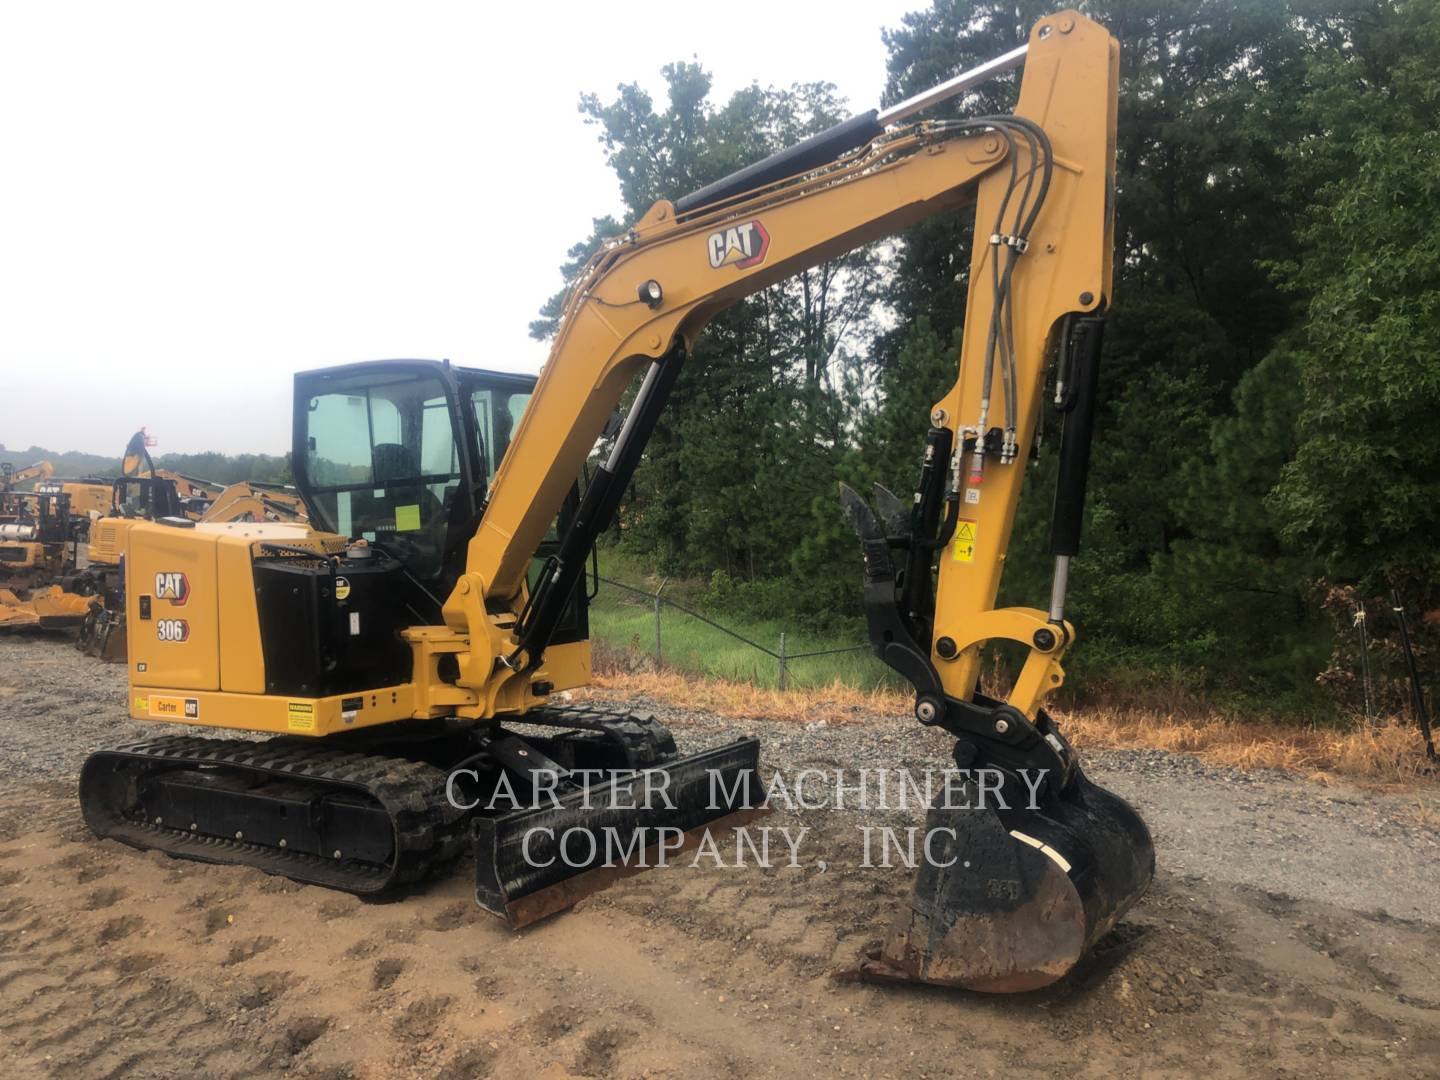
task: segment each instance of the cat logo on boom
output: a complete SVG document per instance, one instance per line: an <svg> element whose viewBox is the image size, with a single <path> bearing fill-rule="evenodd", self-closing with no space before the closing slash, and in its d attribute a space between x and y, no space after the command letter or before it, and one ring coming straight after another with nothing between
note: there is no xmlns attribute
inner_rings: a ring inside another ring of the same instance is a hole
<svg viewBox="0 0 1440 1080"><path fill-rule="evenodd" d="M183 606L187 603L189 594L188 580L184 572L157 572L155 578L155 594L156 598L170 601L174 606Z"/></svg>
<svg viewBox="0 0 1440 1080"><path fill-rule="evenodd" d="M754 220L747 223L731 226L712 233L707 240L710 265L717 269L731 264L740 270L760 264L765 259L770 243L770 236L759 220Z"/></svg>

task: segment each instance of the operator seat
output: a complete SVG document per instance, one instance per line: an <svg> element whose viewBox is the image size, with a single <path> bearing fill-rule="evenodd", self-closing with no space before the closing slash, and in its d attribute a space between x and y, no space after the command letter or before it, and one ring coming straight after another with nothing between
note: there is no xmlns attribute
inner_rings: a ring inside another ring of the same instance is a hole
<svg viewBox="0 0 1440 1080"><path fill-rule="evenodd" d="M438 571L446 523L445 507L432 491L419 481L420 466L413 452L402 444L382 443L374 446L372 453L373 489L355 493L352 511L352 532L358 535L371 531L382 548L388 544L419 578L428 579ZM418 528L400 530L404 508L418 507Z"/></svg>

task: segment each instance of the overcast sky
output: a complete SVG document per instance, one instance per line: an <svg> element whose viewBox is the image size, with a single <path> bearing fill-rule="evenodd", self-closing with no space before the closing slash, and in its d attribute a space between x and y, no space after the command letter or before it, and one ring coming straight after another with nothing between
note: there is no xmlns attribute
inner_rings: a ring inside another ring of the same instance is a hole
<svg viewBox="0 0 1440 1080"><path fill-rule="evenodd" d="M538 306L563 284L557 272L568 246L587 235L592 217L620 212L617 186L575 105L582 91L609 97L620 82L638 81L658 93L662 64L695 56L715 75L718 100L749 83L835 82L856 112L877 104L885 75L881 31L923 0L869 0L863 3L732 0L722 4L552 3L179 2L77 3L54 0L0 7L0 366L0 445L119 454L128 436L143 424L166 451L280 452L287 448L292 371L378 357L448 357L460 364L536 372L547 350L526 335Z"/></svg>

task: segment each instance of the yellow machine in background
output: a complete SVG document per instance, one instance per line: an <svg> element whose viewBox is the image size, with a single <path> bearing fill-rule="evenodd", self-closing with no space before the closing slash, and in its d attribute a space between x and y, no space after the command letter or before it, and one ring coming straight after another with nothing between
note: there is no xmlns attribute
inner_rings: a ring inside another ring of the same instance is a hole
<svg viewBox="0 0 1440 1080"><path fill-rule="evenodd" d="M228 485L211 503L198 520L202 522L276 522L305 523L309 519L303 500L294 488L285 485L248 481Z"/></svg>
<svg viewBox="0 0 1440 1080"><path fill-rule="evenodd" d="M0 494L0 578L10 582L22 581L28 585L42 578L50 578L62 573L68 561L68 548L72 539L67 496L48 493L9 491Z"/></svg>
<svg viewBox="0 0 1440 1080"><path fill-rule="evenodd" d="M927 863L870 974L1007 992L1042 986L1062 976L1147 888L1154 856L1146 827L1127 804L1090 782L1043 703L1063 680L1062 658L1075 636L1064 615L1069 559L1077 549L1100 340L1111 284L1118 48L1105 29L1072 11L1041 19L1024 47L887 111L866 113L675 202L661 201L593 258L569 293L550 359L537 382L437 363L399 360L305 372L295 378L293 470L314 525L139 523L128 532L125 606L131 630L130 711L133 718L282 734L267 742L172 736L92 754L81 773L81 807L96 834L190 858L237 863L364 894L416 879L473 843L479 903L519 925L559 910L615 876L613 838L633 855L698 828L744 819L764 799L753 738L680 759L670 734L648 717L554 705L555 693L588 680L585 565L597 536L610 522L697 334L726 306L817 263L973 200L976 226L958 381L916 424L929 428L914 501L877 490L878 514L848 489L841 499L863 545L865 610L875 652L914 686L916 720L952 734L958 775L930 812L929 830L949 838ZM1048 371L1061 381L1065 423L1052 543L1056 572L1048 609L993 606ZM1015 114L915 123L917 113L1024 64ZM983 646L1016 645L1026 657L1007 701L976 690ZM580 496L575 478L635 378L642 381L618 434ZM974 769L990 769L1006 804L976 800ZM667 798L639 798L659 772ZM503 790L524 795L518 808L495 803Z"/></svg>
<svg viewBox="0 0 1440 1080"><path fill-rule="evenodd" d="M11 490L0 492L0 630L39 628L56 629L80 625L97 601L70 592L56 583L73 564L76 540L66 494L42 491L28 492Z"/></svg>
<svg viewBox="0 0 1440 1080"><path fill-rule="evenodd" d="M36 486L38 490L66 495L69 500L72 517L77 523L77 535L82 541L88 537L90 523L110 512L114 501L113 478L99 477L89 477L77 479L52 479Z"/></svg>
<svg viewBox="0 0 1440 1080"><path fill-rule="evenodd" d="M54 466L49 460L45 460L17 470L11 463L0 464L0 493L24 489L24 485L45 481L54 475Z"/></svg>

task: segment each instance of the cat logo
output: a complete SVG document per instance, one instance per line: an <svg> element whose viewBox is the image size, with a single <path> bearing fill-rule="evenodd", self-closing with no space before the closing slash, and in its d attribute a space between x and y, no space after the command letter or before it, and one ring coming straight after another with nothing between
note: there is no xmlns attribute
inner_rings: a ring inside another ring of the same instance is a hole
<svg viewBox="0 0 1440 1080"><path fill-rule="evenodd" d="M155 579L155 592L156 598L170 601L174 606L182 606L186 604L189 595L188 580L184 572L157 572Z"/></svg>
<svg viewBox="0 0 1440 1080"><path fill-rule="evenodd" d="M710 265L717 269L731 264L737 269L743 269L758 265L765 259L770 243L770 236L758 219L746 223L729 227L713 233L708 237L707 242Z"/></svg>

